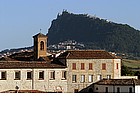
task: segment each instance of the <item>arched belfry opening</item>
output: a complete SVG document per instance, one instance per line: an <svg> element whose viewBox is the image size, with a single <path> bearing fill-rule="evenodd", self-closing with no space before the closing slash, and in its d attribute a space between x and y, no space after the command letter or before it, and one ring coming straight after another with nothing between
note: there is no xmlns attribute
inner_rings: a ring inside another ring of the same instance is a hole
<svg viewBox="0 0 140 140"><path fill-rule="evenodd" d="M40 50L43 51L44 49L44 41L41 41L40 44Z"/></svg>
<svg viewBox="0 0 140 140"><path fill-rule="evenodd" d="M34 36L33 35L34 41L34 60L37 60L42 57L46 57L47 55L47 38L49 38L45 35L41 33L38 34Z"/></svg>

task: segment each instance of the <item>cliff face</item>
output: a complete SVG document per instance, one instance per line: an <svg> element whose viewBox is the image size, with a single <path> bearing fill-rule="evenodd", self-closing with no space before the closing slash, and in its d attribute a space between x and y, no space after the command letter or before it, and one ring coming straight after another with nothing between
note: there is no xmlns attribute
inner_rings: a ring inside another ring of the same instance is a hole
<svg viewBox="0 0 140 140"><path fill-rule="evenodd" d="M113 51L127 53L131 53L136 54L140 56L140 31L136 30L128 25L119 24L111 22L107 20L102 19L84 14L76 14L68 13L67 11L63 11L59 16L58 14L57 19L53 20L51 26L48 31L48 34L49 44L56 44L63 41L70 40L74 40L85 44L87 48L93 49L97 48L101 49L105 49L109 51Z"/></svg>

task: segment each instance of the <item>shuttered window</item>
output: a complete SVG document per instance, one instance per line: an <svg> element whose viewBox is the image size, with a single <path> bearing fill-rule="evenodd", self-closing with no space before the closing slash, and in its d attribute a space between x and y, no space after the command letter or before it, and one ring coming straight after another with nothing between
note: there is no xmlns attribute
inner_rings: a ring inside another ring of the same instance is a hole
<svg viewBox="0 0 140 140"><path fill-rule="evenodd" d="M84 70L85 68L85 64L83 63L81 63L81 70Z"/></svg>
<svg viewBox="0 0 140 140"><path fill-rule="evenodd" d="M93 64L91 63L89 63L89 70L92 70L93 68Z"/></svg>

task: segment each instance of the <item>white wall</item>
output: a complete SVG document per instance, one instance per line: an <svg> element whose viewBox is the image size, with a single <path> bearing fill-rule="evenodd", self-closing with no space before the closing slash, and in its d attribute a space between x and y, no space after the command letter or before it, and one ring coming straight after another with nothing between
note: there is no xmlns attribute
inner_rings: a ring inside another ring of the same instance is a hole
<svg viewBox="0 0 140 140"><path fill-rule="evenodd" d="M67 92L67 78L66 80L62 80L62 71L66 70L64 69L1 69L0 71L6 71L7 73L7 79L5 80L0 80L0 92L10 90L15 90L17 85L19 88L19 90L37 90L51 92L56 92L56 89L61 86L62 92ZM21 80L15 80L15 71L21 71ZM27 80L27 71L32 71L33 73L33 78L31 80ZM43 80L39 80L39 71L44 71L44 78ZM55 71L55 78L54 80L50 80L50 71Z"/></svg>
<svg viewBox="0 0 140 140"><path fill-rule="evenodd" d="M136 85L135 89L135 93L140 93L140 85Z"/></svg>
<svg viewBox="0 0 140 140"><path fill-rule="evenodd" d="M129 88L132 88L132 92L134 93L134 87L132 86L120 86L106 85L97 85L95 84L94 88L94 92L99 93L106 93L106 87L108 87L108 93L117 93L117 88L120 88L120 93L129 93Z"/></svg>

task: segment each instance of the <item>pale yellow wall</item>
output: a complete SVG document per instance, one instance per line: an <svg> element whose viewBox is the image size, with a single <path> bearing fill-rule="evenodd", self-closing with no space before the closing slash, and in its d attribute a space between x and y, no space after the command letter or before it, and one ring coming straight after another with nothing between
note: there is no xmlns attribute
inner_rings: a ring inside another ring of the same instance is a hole
<svg viewBox="0 0 140 140"><path fill-rule="evenodd" d="M102 75L102 78L107 78L107 75L111 75L112 80L113 79L118 77L119 79L120 75L121 66L120 62L121 63L120 59L115 59L117 60L111 59L76 59L78 60L74 59L67 59L68 75L68 92L74 92L74 89L78 89L79 91L83 89L84 88L85 88L91 84L91 83L88 82L88 75L93 75L93 83L97 82L98 81L97 77L98 75ZM76 83L72 83L72 75L77 75L77 81ZM85 82L83 83L80 82L80 77L82 74L85 75ZM77 69L76 70L72 70L72 63L76 63L77 67ZM90 63L94 64L93 65L93 70L88 70L89 64ZM85 70L81 70L81 63L85 63ZM102 63L106 63L106 70L102 70ZM113 66L117 63L119 63L119 69L117 70L115 70L115 66Z"/></svg>
<svg viewBox="0 0 140 140"><path fill-rule="evenodd" d="M43 57L47 55L47 37L41 37L39 38L38 39L38 58L41 57ZM44 43L44 50L40 50L40 42L43 41Z"/></svg>

